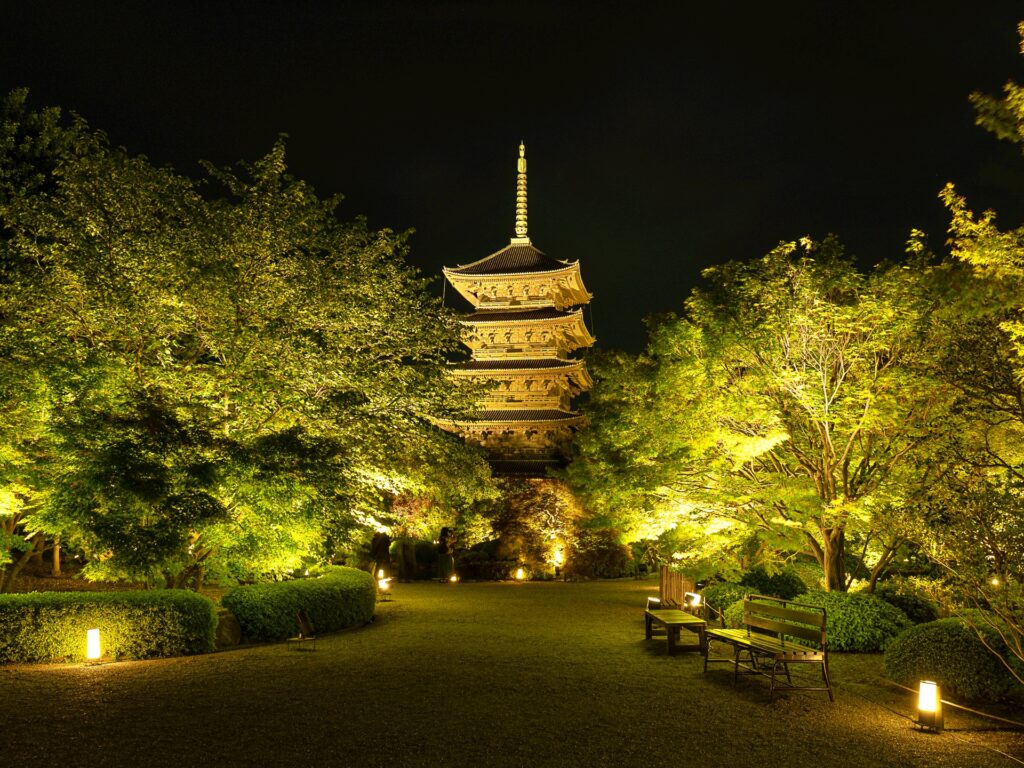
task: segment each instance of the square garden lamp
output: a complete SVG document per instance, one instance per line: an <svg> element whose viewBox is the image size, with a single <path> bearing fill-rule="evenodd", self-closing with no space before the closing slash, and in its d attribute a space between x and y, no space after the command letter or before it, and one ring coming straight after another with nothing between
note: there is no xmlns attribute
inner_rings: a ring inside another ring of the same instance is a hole
<svg viewBox="0 0 1024 768"><path fill-rule="evenodd" d="M938 732L942 731L944 726L941 696L941 690L937 683L930 681L921 681L919 685L918 700L918 713L917 724L923 729Z"/></svg>

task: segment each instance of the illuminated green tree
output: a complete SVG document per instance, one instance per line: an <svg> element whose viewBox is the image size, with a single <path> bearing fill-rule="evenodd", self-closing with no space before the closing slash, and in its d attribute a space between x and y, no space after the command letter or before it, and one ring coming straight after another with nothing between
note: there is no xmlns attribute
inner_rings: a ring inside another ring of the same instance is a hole
<svg viewBox="0 0 1024 768"><path fill-rule="evenodd" d="M763 553L805 551L820 562L828 590L844 590L850 585L846 567L848 535L879 537L881 515L890 503L897 471L930 435L929 425L942 408L942 396L918 367L921 322L929 310L928 293L922 289L925 269L880 269L867 276L860 274L834 241L806 242L783 244L759 261L729 264L706 271L709 287L696 291L686 304L686 317L664 320L653 330L649 362L642 364L641 399L615 408L620 425L603 425L581 443L584 459L595 453L621 466L618 476L635 467L640 479L631 489L638 515L673 533L673 541L687 543L682 563L699 572L728 550L749 549L752 539L759 541ZM898 547L903 540L890 538L882 549ZM626 425L640 426L633 436L625 436ZM609 396L595 390L598 401Z"/></svg>
<svg viewBox="0 0 1024 768"><path fill-rule="evenodd" d="M469 403L442 370L446 354L458 348L458 320L425 291L425 282L405 262L405 235L367 229L365 221L339 222L336 199L323 200L287 172L283 141L257 163L234 170L210 168L202 185L110 145L104 136L79 122L63 129L72 136L53 157L45 181L26 191L21 181L10 184L3 204L4 259L17 279L4 284L5 332L33 354L24 354L23 373L43 376L43 424L53 455L50 500L22 524L67 533L95 556L87 572L94 577L137 577L177 585L201 579L208 570L238 576L287 570L325 556L323 541L382 514L384 493L413 492L450 500L486 492L488 472L480 456L431 424L428 416L457 414ZM15 295L17 285L42 285L30 306ZM10 145L1 167L16 167ZM20 111L21 126L35 118Z"/></svg>

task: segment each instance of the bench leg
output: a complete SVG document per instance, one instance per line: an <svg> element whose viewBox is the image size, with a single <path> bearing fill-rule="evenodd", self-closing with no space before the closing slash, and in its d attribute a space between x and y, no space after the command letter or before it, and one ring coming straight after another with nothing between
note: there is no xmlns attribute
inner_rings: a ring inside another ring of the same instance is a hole
<svg viewBox="0 0 1024 768"><path fill-rule="evenodd" d="M675 655L676 646L679 640L681 627L667 627L668 647L668 651L669 655Z"/></svg>
<svg viewBox="0 0 1024 768"><path fill-rule="evenodd" d="M646 640L651 640L653 636L652 622L652 618L648 615L645 614L645 632Z"/></svg>
<svg viewBox="0 0 1024 768"><path fill-rule="evenodd" d="M829 677L827 663L823 662L822 665L822 673L824 682L826 686L830 701L830 702L834 702L834 696Z"/></svg>

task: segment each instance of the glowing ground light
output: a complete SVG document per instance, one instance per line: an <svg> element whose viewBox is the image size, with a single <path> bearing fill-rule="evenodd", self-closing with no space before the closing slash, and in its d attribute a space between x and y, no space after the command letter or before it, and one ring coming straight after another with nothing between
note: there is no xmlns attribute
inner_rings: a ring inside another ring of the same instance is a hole
<svg viewBox="0 0 1024 768"><path fill-rule="evenodd" d="M97 660L101 658L100 635L100 630L97 628L87 630L87 649L86 656L88 660Z"/></svg>
<svg viewBox="0 0 1024 768"><path fill-rule="evenodd" d="M449 582L454 583L458 582L459 579L457 574L452 574L449 578Z"/></svg>
<svg viewBox="0 0 1024 768"><path fill-rule="evenodd" d="M390 579L380 578L378 581L378 588L383 591L389 589L390 583Z"/></svg>
<svg viewBox="0 0 1024 768"><path fill-rule="evenodd" d="M379 569L377 573L377 578L379 579L383 579L385 575L383 569Z"/></svg>
<svg viewBox="0 0 1024 768"><path fill-rule="evenodd" d="M924 729L939 731L943 730L943 717L941 695L941 691L937 683L930 681L921 681L919 685L918 706L918 725Z"/></svg>
<svg viewBox="0 0 1024 768"><path fill-rule="evenodd" d="M521 567L516 570L515 577L516 580L521 581L525 579L525 570Z"/></svg>

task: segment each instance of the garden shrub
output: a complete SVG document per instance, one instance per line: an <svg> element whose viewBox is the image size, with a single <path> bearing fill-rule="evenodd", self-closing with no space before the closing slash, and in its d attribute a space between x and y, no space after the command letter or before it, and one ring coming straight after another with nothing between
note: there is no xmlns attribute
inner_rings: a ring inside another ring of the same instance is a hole
<svg viewBox="0 0 1024 768"><path fill-rule="evenodd" d="M785 599L792 599L808 591L807 586L796 572L790 568L775 574L770 574L762 567L758 566L746 572L741 579L740 584L747 588L748 592Z"/></svg>
<svg viewBox="0 0 1024 768"><path fill-rule="evenodd" d="M615 528L588 529L580 528L573 535L566 564L564 569L567 577L587 579L596 578L619 578L632 572L632 553L630 548L621 542L621 533Z"/></svg>
<svg viewBox="0 0 1024 768"><path fill-rule="evenodd" d="M87 630L98 627L101 637L101 648L104 658L131 659L213 652L217 619L216 608L210 600L194 592L183 590L121 592L54 592L0 595L0 662L81 661L85 659Z"/></svg>
<svg viewBox="0 0 1024 768"><path fill-rule="evenodd" d="M900 609L871 594L863 592L852 593L811 591L801 596L798 602L825 607L827 615L827 638L830 649L838 651L872 652L883 651L892 640L910 625L910 621Z"/></svg>
<svg viewBox="0 0 1024 768"><path fill-rule="evenodd" d="M367 572L343 566L325 568L319 577L288 581L235 587L222 598L222 605L238 618L244 641L249 642L277 641L295 636L297 632L296 613L303 612L318 632L329 632L367 623L373 616L376 598L376 586L374 578Z"/></svg>
<svg viewBox="0 0 1024 768"><path fill-rule="evenodd" d="M1022 695L1024 691L1001 662L982 642L975 631L958 618L947 618L914 626L904 632L891 643L885 652L884 663L887 676L897 683L914 687L921 679L934 680L942 686L943 693L969 700L995 700L1011 694ZM989 644L998 648L1002 643L993 630L984 630Z"/></svg>
<svg viewBox="0 0 1024 768"><path fill-rule="evenodd" d="M728 606L724 611L723 617L726 627L731 628L739 628L743 627L743 620L745 600L741 598Z"/></svg>
<svg viewBox="0 0 1024 768"><path fill-rule="evenodd" d="M900 609L905 613L912 623L917 624L932 622L940 618L939 605L924 593L916 587L914 583L905 579L892 579L877 583L874 594L886 602Z"/></svg>
<svg viewBox="0 0 1024 768"><path fill-rule="evenodd" d="M702 592L702 599L705 604L718 612L723 612L738 600L742 600L750 591L748 587L732 582L720 582L704 588Z"/></svg>

